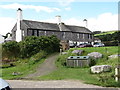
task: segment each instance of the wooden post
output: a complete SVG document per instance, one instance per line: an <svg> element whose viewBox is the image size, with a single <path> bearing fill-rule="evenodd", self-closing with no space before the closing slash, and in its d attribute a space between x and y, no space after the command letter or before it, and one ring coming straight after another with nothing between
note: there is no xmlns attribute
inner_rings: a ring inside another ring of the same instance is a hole
<svg viewBox="0 0 120 90"><path fill-rule="evenodd" d="M120 65L117 65L115 69L115 80L116 82L120 81Z"/></svg>
<svg viewBox="0 0 120 90"><path fill-rule="evenodd" d="M60 47L60 55L62 55L62 49Z"/></svg>

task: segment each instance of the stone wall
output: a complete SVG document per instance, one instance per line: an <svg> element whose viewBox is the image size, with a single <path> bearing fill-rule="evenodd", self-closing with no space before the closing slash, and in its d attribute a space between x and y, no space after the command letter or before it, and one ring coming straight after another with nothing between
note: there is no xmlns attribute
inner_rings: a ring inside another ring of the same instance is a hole
<svg viewBox="0 0 120 90"><path fill-rule="evenodd" d="M85 42L90 41L91 43L92 39L90 39L90 35L88 34L77 33L76 31L76 33L74 32L60 31L54 31L50 30L52 31L38 30L27 30L28 32L27 31L27 36L34 36L32 35L37 36L45 36L43 35L47 36L56 35L58 39L59 38L61 40L67 40L76 41Z"/></svg>

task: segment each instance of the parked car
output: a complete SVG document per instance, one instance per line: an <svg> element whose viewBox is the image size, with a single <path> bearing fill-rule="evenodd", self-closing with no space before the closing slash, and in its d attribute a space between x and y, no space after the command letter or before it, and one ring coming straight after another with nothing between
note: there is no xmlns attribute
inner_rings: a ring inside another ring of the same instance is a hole
<svg viewBox="0 0 120 90"><path fill-rule="evenodd" d="M75 43L69 43L70 48L74 48L76 45Z"/></svg>
<svg viewBox="0 0 120 90"><path fill-rule="evenodd" d="M81 44L80 44L77 46L81 48L86 47L92 47L94 46L88 43L83 43Z"/></svg>
<svg viewBox="0 0 120 90"><path fill-rule="evenodd" d="M94 47L101 47L106 46L102 43L97 43L92 46Z"/></svg>
<svg viewBox="0 0 120 90"><path fill-rule="evenodd" d="M0 79L0 90L11 90L10 86L6 81L1 78Z"/></svg>

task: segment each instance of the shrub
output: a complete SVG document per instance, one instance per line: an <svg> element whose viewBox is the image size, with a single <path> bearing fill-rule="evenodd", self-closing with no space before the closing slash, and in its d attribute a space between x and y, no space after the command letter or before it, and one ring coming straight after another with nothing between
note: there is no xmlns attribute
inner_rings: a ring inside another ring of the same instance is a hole
<svg viewBox="0 0 120 90"><path fill-rule="evenodd" d="M92 58L91 57L89 66L94 66L96 64L96 60Z"/></svg>
<svg viewBox="0 0 120 90"><path fill-rule="evenodd" d="M9 42L3 43L2 46L3 47L2 52L3 54L2 55L3 59L7 58L8 59L15 59L19 56L20 50L19 44L15 41L11 41Z"/></svg>
<svg viewBox="0 0 120 90"><path fill-rule="evenodd" d="M26 37L23 41L19 42L20 48L20 54L22 58L26 58L31 56L39 52L40 50L39 40L38 37L34 36L30 36Z"/></svg>
<svg viewBox="0 0 120 90"><path fill-rule="evenodd" d="M31 57L29 60L29 64L32 65L38 62L42 59L46 57L47 55L48 54L44 51L41 51Z"/></svg>
<svg viewBox="0 0 120 90"><path fill-rule="evenodd" d="M19 43L20 47L20 53L22 58L25 58L30 57L35 54L39 52L41 50L42 50L48 53L51 53L59 51L59 44L60 40L56 38L58 37L54 36L48 36L50 37L46 36L37 37L35 36L29 36L27 37L22 41Z"/></svg>

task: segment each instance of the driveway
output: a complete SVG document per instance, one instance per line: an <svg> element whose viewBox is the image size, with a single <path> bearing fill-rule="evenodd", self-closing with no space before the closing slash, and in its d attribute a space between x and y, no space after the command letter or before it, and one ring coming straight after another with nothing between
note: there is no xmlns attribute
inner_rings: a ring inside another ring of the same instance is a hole
<svg viewBox="0 0 120 90"><path fill-rule="evenodd" d="M25 78L27 79L32 78L39 76L42 76L47 74L57 69L55 63L56 60L59 55L57 52L56 54L52 55L54 54L51 55L41 64L40 65L37 69L35 73L30 74L25 77L22 78L26 79Z"/></svg>

